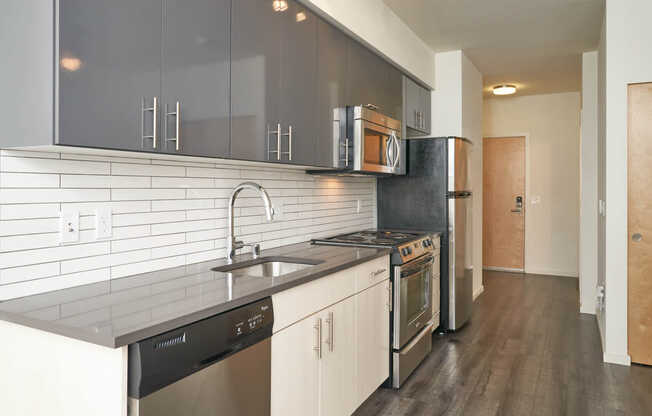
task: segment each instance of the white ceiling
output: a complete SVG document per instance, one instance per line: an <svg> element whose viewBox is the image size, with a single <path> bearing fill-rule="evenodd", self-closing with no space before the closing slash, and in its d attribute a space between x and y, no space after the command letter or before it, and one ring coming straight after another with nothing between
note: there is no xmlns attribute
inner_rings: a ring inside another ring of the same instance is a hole
<svg viewBox="0 0 652 416"><path fill-rule="evenodd" d="M604 0L383 0L419 36L437 52L462 49L484 76L485 94L496 84L509 83L519 86L519 95L538 94L581 90L581 52L597 49L604 8Z"/></svg>

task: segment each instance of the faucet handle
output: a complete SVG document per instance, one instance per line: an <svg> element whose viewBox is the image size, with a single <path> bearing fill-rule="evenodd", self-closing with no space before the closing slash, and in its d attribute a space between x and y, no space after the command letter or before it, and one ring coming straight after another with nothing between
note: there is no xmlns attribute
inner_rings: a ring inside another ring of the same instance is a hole
<svg viewBox="0 0 652 416"><path fill-rule="evenodd" d="M247 247L251 247L252 251L252 255L254 259L258 258L260 256L261 252L261 248L259 243L251 243L245 244L241 242L240 241L241 245L239 248Z"/></svg>

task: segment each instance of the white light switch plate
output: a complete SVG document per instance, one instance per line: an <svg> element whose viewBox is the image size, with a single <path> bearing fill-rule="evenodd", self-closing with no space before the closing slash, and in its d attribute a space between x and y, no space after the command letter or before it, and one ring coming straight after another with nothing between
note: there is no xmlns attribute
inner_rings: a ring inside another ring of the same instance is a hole
<svg viewBox="0 0 652 416"><path fill-rule="evenodd" d="M112 210L109 208L100 208L95 211L95 221L96 239L106 239L112 237Z"/></svg>
<svg viewBox="0 0 652 416"><path fill-rule="evenodd" d="M60 211L60 244L79 242L79 211Z"/></svg>

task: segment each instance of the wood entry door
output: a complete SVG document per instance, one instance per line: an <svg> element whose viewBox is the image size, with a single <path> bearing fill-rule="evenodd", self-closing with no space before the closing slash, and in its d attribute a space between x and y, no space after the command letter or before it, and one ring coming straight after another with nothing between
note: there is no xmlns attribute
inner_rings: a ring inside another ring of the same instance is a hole
<svg viewBox="0 0 652 416"><path fill-rule="evenodd" d="M648 365L652 365L652 217L649 213L652 209L652 194L650 190L652 183L652 83L630 85L628 93L628 349L632 362Z"/></svg>
<svg viewBox="0 0 652 416"><path fill-rule="evenodd" d="M524 238L525 224L524 220L525 200L525 137L508 137L504 138L485 138L483 142L483 268L503 269L518 271L524 271Z"/></svg>

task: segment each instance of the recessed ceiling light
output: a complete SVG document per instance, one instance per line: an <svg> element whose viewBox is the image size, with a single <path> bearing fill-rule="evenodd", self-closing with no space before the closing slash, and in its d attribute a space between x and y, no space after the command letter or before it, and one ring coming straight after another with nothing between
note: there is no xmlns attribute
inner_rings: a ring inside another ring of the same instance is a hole
<svg viewBox="0 0 652 416"><path fill-rule="evenodd" d="M516 86L512 85L510 85L504 84L506 85L501 85L493 87L493 94L496 95L510 95L515 93L516 91Z"/></svg>
<svg viewBox="0 0 652 416"><path fill-rule="evenodd" d="M296 21L298 22L302 22L302 21L306 20L307 17L305 13L303 12L298 12L296 15Z"/></svg>
<svg viewBox="0 0 652 416"><path fill-rule="evenodd" d="M273 3L273 10L277 12L282 12L288 9L288 4L286 0L274 0Z"/></svg>
<svg viewBox="0 0 652 416"><path fill-rule="evenodd" d="M60 64L63 69L67 71L72 72L78 71L81 67L82 63L80 59L72 56L65 56L67 57L62 57L60 61Z"/></svg>

